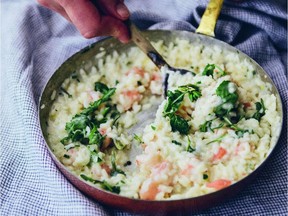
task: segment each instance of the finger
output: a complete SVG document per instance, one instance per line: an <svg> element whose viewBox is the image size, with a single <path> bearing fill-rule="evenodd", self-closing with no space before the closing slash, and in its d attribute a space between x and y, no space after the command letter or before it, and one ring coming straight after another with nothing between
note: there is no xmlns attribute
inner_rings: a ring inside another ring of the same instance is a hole
<svg viewBox="0 0 288 216"><path fill-rule="evenodd" d="M99 28L101 20L101 16L99 12L95 6L91 1L87 0L57 0L60 4L65 10L67 14L73 23L84 37L86 38L90 38L96 36L94 33Z"/></svg>
<svg viewBox="0 0 288 216"><path fill-rule="evenodd" d="M106 14L122 20L126 20L130 15L129 11L125 4L124 5L123 0L95 0L97 1L93 1L96 3L97 7L101 8Z"/></svg>
<svg viewBox="0 0 288 216"><path fill-rule="evenodd" d="M91 1L87 0L63 0L59 1L61 5L66 11L71 20L80 32L85 38L91 38L97 36L113 36L117 38L124 43L129 41L129 32L127 28L124 23L120 20L116 18L109 16L101 16L101 15L95 6Z"/></svg>
<svg viewBox="0 0 288 216"><path fill-rule="evenodd" d="M115 37L121 41L121 42L125 43L129 42L130 38L130 34L129 31L127 27L121 20L114 18L110 16L103 16L99 27L94 33L94 35L110 35Z"/></svg>
<svg viewBox="0 0 288 216"><path fill-rule="evenodd" d="M56 12L60 14L61 15L70 22L71 22L70 18L69 17L63 7L62 7L56 2L52 0L51 1L47 0L37 0L39 4Z"/></svg>

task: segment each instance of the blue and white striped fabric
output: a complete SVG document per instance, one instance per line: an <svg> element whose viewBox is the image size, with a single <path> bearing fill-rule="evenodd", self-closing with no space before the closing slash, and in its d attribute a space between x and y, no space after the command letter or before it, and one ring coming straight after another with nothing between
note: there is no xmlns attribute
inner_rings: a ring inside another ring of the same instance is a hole
<svg viewBox="0 0 288 216"><path fill-rule="evenodd" d="M45 146L40 130L37 114L37 107L40 93L50 76L67 58L80 49L97 40L97 38L89 40L82 38L75 28L60 16L30 1L14 1L2 0L1 16L1 118L1 149L0 153L1 169L1 215L65 215L69 216L78 215L130 215L130 214L106 208L86 197L67 181L54 165ZM255 181L234 198L216 207L199 212L199 215L287 215L287 98L287 1L276 0L272 1L266 0L242 1L242 3L225 0L216 28L216 37L236 47L254 59L269 73L276 85L281 95L285 113L284 126L279 143L264 169ZM157 0L128 0L127 4L132 13L132 18L141 28L160 29L176 29L194 31L207 4L207 1Z"/></svg>

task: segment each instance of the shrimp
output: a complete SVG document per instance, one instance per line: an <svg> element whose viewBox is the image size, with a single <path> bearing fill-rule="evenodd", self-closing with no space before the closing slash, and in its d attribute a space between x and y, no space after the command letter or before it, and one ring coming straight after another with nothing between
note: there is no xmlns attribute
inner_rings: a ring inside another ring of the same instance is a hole
<svg viewBox="0 0 288 216"><path fill-rule="evenodd" d="M143 183L140 189L139 194L141 199L150 200L154 200L156 196L161 190L158 188L160 184L168 185L171 183L171 179L167 175L171 169L171 164L165 161L162 162L152 167L150 177L146 180Z"/></svg>
<svg viewBox="0 0 288 216"><path fill-rule="evenodd" d="M229 180L223 179L219 179L212 182L208 183L206 183L206 185L207 187L217 189L215 190L219 190L222 189L231 185L231 181Z"/></svg>
<svg viewBox="0 0 288 216"><path fill-rule="evenodd" d="M248 142L240 142L235 149L235 150L234 154L237 155L244 155L250 151L250 149L251 151L250 146Z"/></svg>
<svg viewBox="0 0 288 216"><path fill-rule="evenodd" d="M189 164L188 164L185 169L182 170L180 174L183 175L190 175L192 171L192 169L195 167L193 165Z"/></svg>
<svg viewBox="0 0 288 216"><path fill-rule="evenodd" d="M125 73L126 77L127 76L130 74L137 74L141 76L143 79L145 72L145 70L139 67L135 67Z"/></svg>
<svg viewBox="0 0 288 216"><path fill-rule="evenodd" d="M107 129L103 127L99 126L101 127L98 129L99 132L102 136L106 135L104 139L102 144L101 149L102 151L108 148L113 142L113 140L105 134L107 133Z"/></svg>
<svg viewBox="0 0 288 216"><path fill-rule="evenodd" d="M159 184L155 182L151 179L148 179L144 181L139 192L140 198L144 200L155 200L155 198L158 192L159 192L158 188Z"/></svg>
<svg viewBox="0 0 288 216"><path fill-rule="evenodd" d="M123 106L124 110L128 110L132 107L135 102L139 102L142 98L143 96L136 90L125 90L121 93L120 98L120 104Z"/></svg>
<svg viewBox="0 0 288 216"><path fill-rule="evenodd" d="M90 153L88 149L86 147L82 146L77 149L73 148L74 149L69 149L67 152L70 157L68 158L63 158L62 162L63 162L64 165L71 165L75 167L82 167L88 164L90 160Z"/></svg>
<svg viewBox="0 0 288 216"><path fill-rule="evenodd" d="M213 155L212 161L214 161L222 159L227 153L226 149L225 149L221 147L220 147L217 153Z"/></svg>
<svg viewBox="0 0 288 216"><path fill-rule="evenodd" d="M158 71L157 73L153 73L151 79L150 85L150 89L151 93L157 95L161 95L162 93L162 78L160 73Z"/></svg>

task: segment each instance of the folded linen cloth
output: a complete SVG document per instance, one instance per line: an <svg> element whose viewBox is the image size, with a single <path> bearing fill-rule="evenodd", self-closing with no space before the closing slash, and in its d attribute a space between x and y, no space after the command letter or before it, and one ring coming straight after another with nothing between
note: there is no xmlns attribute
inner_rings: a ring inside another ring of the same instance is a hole
<svg viewBox="0 0 288 216"><path fill-rule="evenodd" d="M3 0L1 11L1 120L0 134L1 146L0 152L1 164L1 215L133 215L117 210L107 208L88 198L71 185L59 171L54 164L45 146L38 121L37 108L40 94L45 84L56 69L71 55L82 48L100 39L98 38L87 40L82 37L73 26L60 16L30 1L13 1ZM269 74L275 83L280 93L284 107L284 125L279 143L265 167L255 181L234 198L213 208L199 212L199 215L287 215L287 98L287 1L278 1L258 0L250 1L233 1L225 0L215 31L216 38L224 41L241 50L259 63ZM132 14L132 18L141 29L175 29L195 32L208 1L154 0L125 1Z"/></svg>

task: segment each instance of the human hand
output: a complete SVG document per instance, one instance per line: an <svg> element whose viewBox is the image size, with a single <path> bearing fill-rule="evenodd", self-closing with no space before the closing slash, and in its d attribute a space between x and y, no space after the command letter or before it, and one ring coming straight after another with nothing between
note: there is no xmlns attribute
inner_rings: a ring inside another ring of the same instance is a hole
<svg viewBox="0 0 288 216"><path fill-rule="evenodd" d="M113 36L120 40L120 41L124 43L128 42L130 38L129 31L127 27L123 21L129 18L130 14L127 8L124 4L124 0L93 0L95 1L87 0L37 0L39 4L52 10L60 14L75 25L76 27L85 38L92 38L98 36Z"/></svg>

